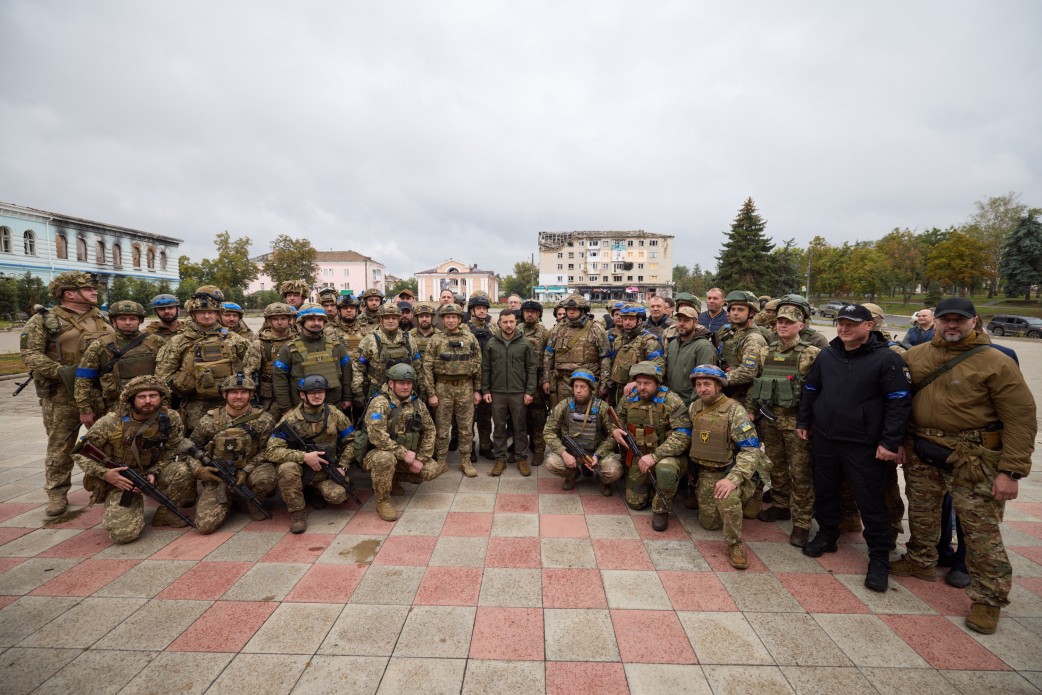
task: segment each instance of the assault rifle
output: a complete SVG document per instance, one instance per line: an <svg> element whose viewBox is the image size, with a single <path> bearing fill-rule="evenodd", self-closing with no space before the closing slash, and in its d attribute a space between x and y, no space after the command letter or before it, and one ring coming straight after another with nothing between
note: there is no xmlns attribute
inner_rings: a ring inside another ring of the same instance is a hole
<svg viewBox="0 0 1042 695"><path fill-rule="evenodd" d="M629 467L636 465L638 460L643 456L639 446L627 427L621 420L613 407L609 406L607 410L609 416L612 421L623 433L626 443L627 448L626 457L626 465ZM661 501L667 512L671 511L671 506L665 498L657 484L657 480L653 471L649 471L646 475L647 480L649 481L656 497Z"/></svg>
<svg viewBox="0 0 1042 695"><path fill-rule="evenodd" d="M33 381L34 372L30 371L26 380L18 385L11 396L16 397Z"/></svg>
<svg viewBox="0 0 1042 695"><path fill-rule="evenodd" d="M566 434L562 436L562 442L565 446L566 450L579 462L591 471L595 470L597 464L594 460L594 456L588 453L581 444L570 435Z"/></svg>
<svg viewBox="0 0 1042 695"><path fill-rule="evenodd" d="M768 405L760 405L758 408L758 413L766 419L771 422L775 422L779 419L777 415Z"/></svg>
<svg viewBox="0 0 1042 695"><path fill-rule="evenodd" d="M101 450L89 442L82 440L74 451L83 455L111 469L124 468L117 473L133 484L138 491L154 500L193 528L197 528L195 522L180 511L175 503L159 490L157 486L149 482L146 476L129 467L122 467L109 457ZM120 506L127 507L131 506L137 491L123 491L119 502Z"/></svg>
<svg viewBox="0 0 1042 695"><path fill-rule="evenodd" d="M193 456L205 466L215 469L219 478L239 497L245 500L257 508L268 519L273 518L271 513L265 509L261 502L245 483L241 485L237 482L236 469L229 462L210 457L190 439L184 438L178 452Z"/></svg>
<svg viewBox="0 0 1042 695"><path fill-rule="evenodd" d="M288 441L292 449L308 452L318 451L322 453L321 470L327 474L331 480L342 487L349 496L361 507L363 503L354 493L355 486L346 476L342 474L336 464L337 454L335 446L328 449L323 449L310 440L305 440L289 423L283 422L271 433ZM305 484L309 483L314 476L315 471L305 466L306 470L303 477Z"/></svg>

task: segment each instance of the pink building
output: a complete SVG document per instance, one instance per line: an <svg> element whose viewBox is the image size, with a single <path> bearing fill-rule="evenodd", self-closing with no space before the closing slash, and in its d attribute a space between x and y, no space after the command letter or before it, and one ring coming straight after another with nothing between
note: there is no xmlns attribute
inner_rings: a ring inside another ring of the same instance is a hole
<svg viewBox="0 0 1042 695"><path fill-rule="evenodd" d="M433 268L416 273L419 300L436 301L441 291L446 288L467 297L477 290L484 290L494 303L499 297L498 281L494 272L480 269L476 265L470 265L451 258Z"/></svg>
<svg viewBox="0 0 1042 695"><path fill-rule="evenodd" d="M368 288L373 287L386 292L386 273L384 265L367 256L351 250L345 251L318 251L316 260L320 270L313 280L313 288L317 291L326 287L331 287L339 291L350 290L357 296L362 294ZM269 276L262 272L247 288L247 293L277 289ZM259 267L263 267L267 254L252 259Z"/></svg>

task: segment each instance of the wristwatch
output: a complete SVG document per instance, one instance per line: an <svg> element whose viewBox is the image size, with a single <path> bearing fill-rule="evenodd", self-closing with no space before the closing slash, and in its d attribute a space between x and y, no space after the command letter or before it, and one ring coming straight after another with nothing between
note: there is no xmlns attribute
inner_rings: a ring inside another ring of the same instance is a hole
<svg viewBox="0 0 1042 695"><path fill-rule="evenodd" d="M1006 475L1015 481L1018 481L1024 477L1022 474L1014 472L1004 471L999 472Z"/></svg>

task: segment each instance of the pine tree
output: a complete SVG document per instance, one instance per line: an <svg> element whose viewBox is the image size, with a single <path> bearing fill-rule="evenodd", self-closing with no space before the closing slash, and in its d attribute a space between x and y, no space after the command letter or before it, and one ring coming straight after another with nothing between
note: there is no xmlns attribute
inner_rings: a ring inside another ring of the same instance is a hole
<svg viewBox="0 0 1042 695"><path fill-rule="evenodd" d="M773 289L775 282L775 259L771 256L774 245L764 234L765 222L757 212L754 200L750 197L745 201L731 226L730 232L721 252L717 257L718 269L715 283L727 292L739 289L756 292Z"/></svg>
<svg viewBox="0 0 1042 695"><path fill-rule="evenodd" d="M1023 293L1029 302L1032 286L1042 284L1042 223L1036 218L1035 210L1020 218L1018 225L1004 242L999 270L1004 283L1006 295L1010 297Z"/></svg>

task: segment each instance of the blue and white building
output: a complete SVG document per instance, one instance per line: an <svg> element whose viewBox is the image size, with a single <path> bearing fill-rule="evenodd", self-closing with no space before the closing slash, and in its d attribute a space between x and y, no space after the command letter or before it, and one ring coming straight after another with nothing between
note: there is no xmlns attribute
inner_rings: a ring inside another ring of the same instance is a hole
<svg viewBox="0 0 1042 695"><path fill-rule="evenodd" d="M166 280L172 288L178 285L178 249L183 240L120 226L73 217L68 215L0 202L0 277L15 277L30 272L47 283L60 273L71 270L95 273L105 289L118 277L132 277L158 283Z"/></svg>

